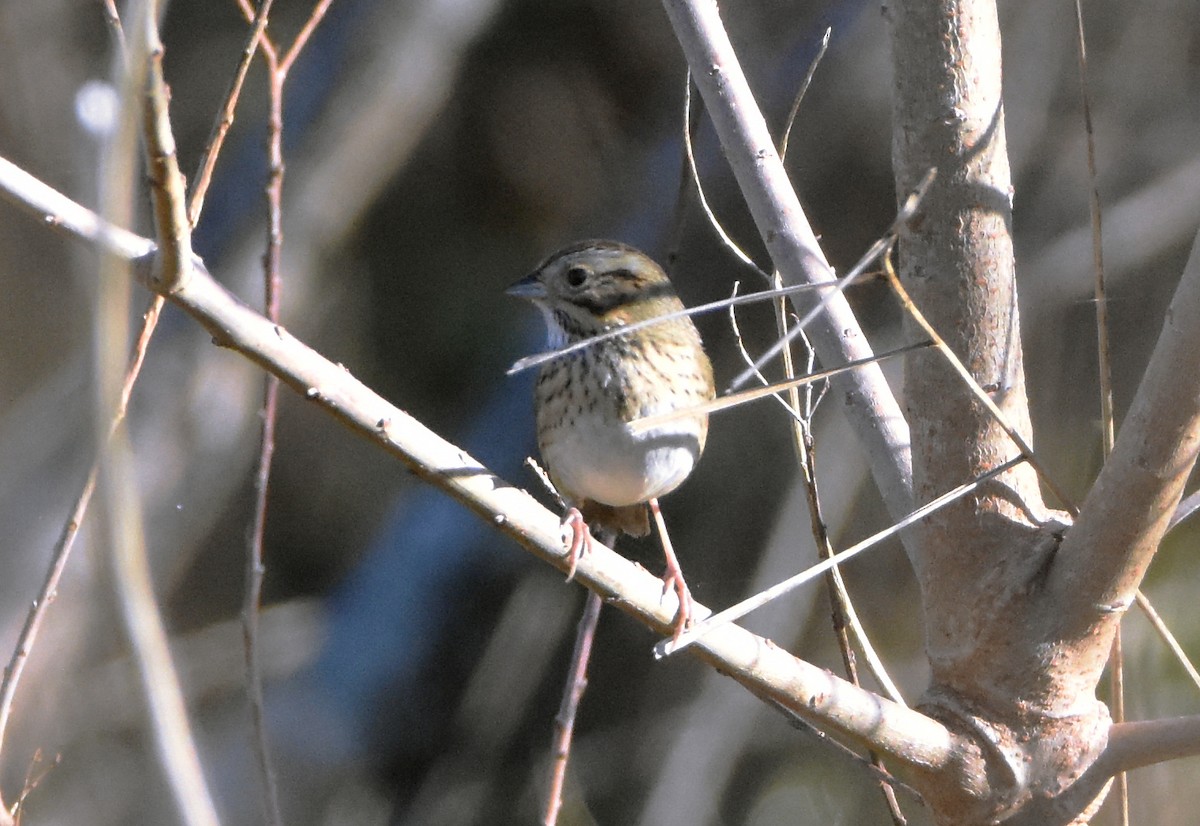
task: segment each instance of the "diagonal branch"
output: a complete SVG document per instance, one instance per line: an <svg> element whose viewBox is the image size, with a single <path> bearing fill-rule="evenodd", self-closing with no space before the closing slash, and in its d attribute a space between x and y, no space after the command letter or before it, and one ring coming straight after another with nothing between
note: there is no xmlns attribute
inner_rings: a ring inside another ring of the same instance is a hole
<svg viewBox="0 0 1200 826"><path fill-rule="evenodd" d="M196 274L185 288L168 297L208 330L218 344L239 351L363 435L379 442L419 477L454 497L538 556L565 572L569 565L558 518L521 491L489 472L486 468L354 379L344 367L330 362L240 302L209 277ZM737 627L714 629L697 647L700 658L724 671L757 694L776 700L802 717L851 742L873 747L908 765L944 767L954 759L952 738L941 725L921 714L857 688ZM672 629L676 606L672 597L664 597L659 579L598 544L577 564L576 579L662 634Z"/></svg>
<svg viewBox="0 0 1200 826"><path fill-rule="evenodd" d="M1165 319L1160 336L1110 456L1083 505L1079 518L1063 543L1050 582L1058 615L1071 639L1087 633L1085 629L1122 613L1130 603L1180 500L1186 480L1195 465L1200 447L1200 239L1198 235Z"/></svg>
<svg viewBox="0 0 1200 826"><path fill-rule="evenodd" d="M741 190L774 265L787 284L824 282L835 277L804 214L722 24L716 3L693 0L664 0L664 5ZM901 411L878 365L840 376L832 383L868 456L873 475L890 513L897 519L912 510L912 478L908 428ZM828 365L868 358L872 352L845 298L833 299L807 330L820 359ZM792 299L801 316L812 307L811 298L797 296Z"/></svg>
<svg viewBox="0 0 1200 826"><path fill-rule="evenodd" d="M353 378L344 366L330 362L227 292L195 261L191 278L167 297L202 325L218 345L234 349L279 377L286 384L404 462L415 475L458 500L535 555L565 572L569 563L558 518L523 491L491 473L475 459L431 431ZM779 704L846 743L876 750L908 769L926 772L958 768L956 738L938 721L853 685L732 624L715 630L693 646L694 655L735 679L755 695ZM596 542L591 553L579 560L575 579L662 635L673 629L677 606L672 595L663 595L660 579ZM28 176L13 177L11 164L0 163L0 192L39 215L82 210L60 194ZM93 231L88 235L101 243L116 237L126 242L108 250L128 258L129 234ZM154 263L149 253L133 262L143 282L150 284ZM90 226L88 221L56 222L61 228Z"/></svg>

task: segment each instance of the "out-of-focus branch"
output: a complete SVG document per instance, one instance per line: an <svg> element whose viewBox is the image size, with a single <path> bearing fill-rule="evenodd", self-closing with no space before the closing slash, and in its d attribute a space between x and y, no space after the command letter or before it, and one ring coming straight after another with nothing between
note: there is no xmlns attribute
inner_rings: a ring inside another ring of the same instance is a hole
<svg viewBox="0 0 1200 826"><path fill-rule="evenodd" d="M135 478L132 450L126 431L119 423L99 455L97 485L99 527L106 549L116 602L138 670L161 766L170 787L180 819L189 826L215 826L219 821L203 774L153 586L145 544L141 500ZM156 231L162 239L163 253L155 255L152 270L143 274L164 292L184 287L193 264L184 198L185 190L175 157L174 142L168 117L167 91L160 72L162 47L157 32L159 5L151 0L132 4L128 65L118 71L122 90L118 127L105 153L103 201L108 219L123 224L131 219L135 195L137 140L134 126L140 113L152 191ZM110 251L102 256L95 319L95 343L97 387L94 415L97 444L103 444L119 394L128 331L131 261Z"/></svg>
<svg viewBox="0 0 1200 826"><path fill-rule="evenodd" d="M0 750L6 732L17 687L50 604L56 599L58 586L92 498L99 470L98 460L92 467L83 485L51 555L51 561L41 588L28 613L0 686ZM131 393L141 369L150 339L156 326L164 300L160 295L156 295L144 316L144 321L122 389L119 407L113 418L109 436L124 419Z"/></svg>
<svg viewBox="0 0 1200 826"><path fill-rule="evenodd" d="M543 819L544 826L555 826L562 806L562 798L577 712L588 682L588 666L602 604L600 597L594 592L588 592L583 614L579 620L575 643L562 700L555 721L555 728L551 758L552 764L549 788Z"/></svg>

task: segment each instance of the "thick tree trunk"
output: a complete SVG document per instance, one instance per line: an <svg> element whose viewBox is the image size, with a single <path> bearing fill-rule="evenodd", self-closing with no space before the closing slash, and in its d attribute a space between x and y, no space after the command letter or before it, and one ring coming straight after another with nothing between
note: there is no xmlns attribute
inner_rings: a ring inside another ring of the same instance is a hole
<svg viewBox="0 0 1200 826"><path fill-rule="evenodd" d="M1024 463L982 489L918 525L917 572L923 594L927 650L934 678L921 707L974 745L957 789L934 784L932 804L941 823L987 823L1023 810L1033 798L1053 797L1094 760L1106 743L1108 712L1094 697L1095 673L1082 680L1073 662L1046 658L1049 631L1041 587L1069 517L1044 506L1034 468ZM1012 191L1005 139L999 27L993 0L911 0L891 6L894 95L893 157L898 193L908 193L932 166L940 173L918 216L900 235L900 275L916 304L1027 443L1032 441L1022 362L1012 243ZM906 404L912 439L914 498L918 505L1022 453L987 408L969 393L940 352L931 349L911 355L906 366Z"/></svg>

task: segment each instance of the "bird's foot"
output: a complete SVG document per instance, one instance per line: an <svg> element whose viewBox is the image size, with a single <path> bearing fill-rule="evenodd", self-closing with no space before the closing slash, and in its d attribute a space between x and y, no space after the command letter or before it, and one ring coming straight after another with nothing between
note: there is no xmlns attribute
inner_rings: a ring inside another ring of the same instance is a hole
<svg viewBox="0 0 1200 826"><path fill-rule="evenodd" d="M677 643L679 639L686 629L692 622L693 608L693 600L688 587L678 566L669 567L662 576L663 582L663 595L670 588L674 589L679 605L672 636L672 643Z"/></svg>
<svg viewBox="0 0 1200 826"><path fill-rule="evenodd" d="M582 555L590 550L592 541L591 532L579 509L571 506L564 515L560 523L561 527L569 527L572 532L567 544L568 557L568 569L566 581L571 582L574 578L578 562Z"/></svg>

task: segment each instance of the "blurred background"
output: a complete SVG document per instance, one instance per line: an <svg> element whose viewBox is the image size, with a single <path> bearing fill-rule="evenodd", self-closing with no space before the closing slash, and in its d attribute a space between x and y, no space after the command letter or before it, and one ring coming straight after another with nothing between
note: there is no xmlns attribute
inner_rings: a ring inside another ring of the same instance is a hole
<svg viewBox="0 0 1200 826"><path fill-rule="evenodd" d="M293 333L510 480L542 494L522 460L533 452L530 373L506 377L509 364L543 345L542 319L502 291L558 246L582 237L619 237L668 263L685 304L707 302L760 284L716 243L692 199L679 200L684 63L659 5L628 0L337 0L289 77L285 104L284 323ZM583 593L328 417L284 392L270 500L263 641L268 721L288 824L478 824L535 822L544 792L550 737ZM156 580L209 779L225 824L261 823L238 624L262 375L168 306L132 402L131 421ZM651 635L611 609L604 612L568 780L562 824L821 824L890 822L864 769L695 662L653 662ZM1017 259L1036 447L1071 492L1081 496L1100 463L1086 166L1073 16L1069 4L1013 0L1002 4L1007 126L1016 197ZM1189 0L1095 1L1085 4L1119 414L1128 406L1200 219L1200 23ZM0 651L10 650L90 460L90 307L96 260L86 251L0 203ZM174 822L107 576L86 527L18 694L0 776L7 801L56 754L61 758L27 800L26 824ZM725 7L725 22L769 121L777 131L827 26L831 44L792 132L788 167L834 267L847 269L892 220L888 31L878 3L758 1ZM700 470L663 505L696 599L718 608L805 566L814 557L784 416L768 403L716 416ZM97 3L0 1L0 154L87 205L94 205L114 42ZM265 73L254 65L195 240L215 276L250 303L259 301L264 228ZM194 171L246 35L234 3L171 3L163 36L181 166ZM910 702L926 683L916 588L896 543L851 564L844 571L864 622ZM838 409L829 401L816 414L821 491L838 546L857 541L887 523ZM1130 718L1195 713L1198 694L1134 612L1125 624ZM1200 616L1194 611L1196 520L1171 535L1145 586L1188 650L1200 652ZM748 625L811 661L840 673L823 589L814 587L750 618ZM1193 759L1132 775L1135 823L1187 824L1200 802ZM695 141L708 195L729 231L765 266L761 249L707 124ZM852 297L874 342L898 342L899 312L884 291L861 287ZM698 319L721 384L742 367L727 316ZM749 307L739 317L748 347L762 348L775 325L768 309ZM287 44L311 6L279 0L269 31ZM654 571L661 563L655 543L627 541L621 549ZM899 794L914 824L927 821L918 803Z"/></svg>

